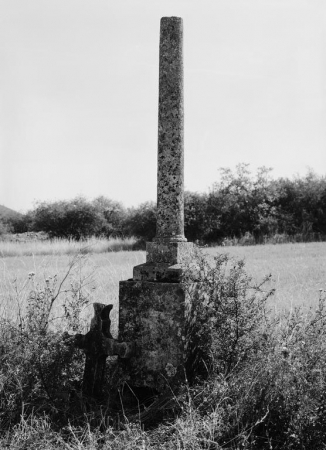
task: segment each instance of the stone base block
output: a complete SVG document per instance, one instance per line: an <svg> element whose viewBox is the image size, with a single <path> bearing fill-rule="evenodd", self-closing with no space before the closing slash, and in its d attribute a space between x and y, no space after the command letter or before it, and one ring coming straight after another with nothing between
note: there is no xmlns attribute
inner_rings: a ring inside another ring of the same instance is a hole
<svg viewBox="0 0 326 450"><path fill-rule="evenodd" d="M159 241L155 242L146 242L146 261L149 263L164 263L172 266L176 264L181 264L185 259L190 258L194 248L193 243L189 242L170 242Z"/></svg>
<svg viewBox="0 0 326 450"><path fill-rule="evenodd" d="M180 282L182 274L182 267L179 263L172 266L162 263L154 263L148 262L137 266L133 267L133 279L139 281L148 281L171 282Z"/></svg>
<svg viewBox="0 0 326 450"><path fill-rule="evenodd" d="M119 308L119 340L126 342L135 342L136 348L136 354L129 360L120 360L123 375L130 386L151 388L161 392L170 384L174 384L184 376L183 366L185 362L185 312L187 297L182 285L178 283L166 283L139 281L120 281Z"/></svg>

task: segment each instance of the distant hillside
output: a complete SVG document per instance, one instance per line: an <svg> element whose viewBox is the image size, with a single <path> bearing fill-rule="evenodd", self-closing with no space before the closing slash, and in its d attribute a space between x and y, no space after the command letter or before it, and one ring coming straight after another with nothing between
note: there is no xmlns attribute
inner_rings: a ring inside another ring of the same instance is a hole
<svg viewBox="0 0 326 450"><path fill-rule="evenodd" d="M20 216L21 214L9 208L2 205L0 205L0 220L2 219L6 219L10 217L16 216Z"/></svg>

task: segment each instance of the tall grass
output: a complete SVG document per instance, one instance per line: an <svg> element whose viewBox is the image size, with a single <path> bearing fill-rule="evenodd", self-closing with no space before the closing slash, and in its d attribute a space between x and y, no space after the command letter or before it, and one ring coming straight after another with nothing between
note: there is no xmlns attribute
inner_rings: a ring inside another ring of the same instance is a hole
<svg viewBox="0 0 326 450"><path fill-rule="evenodd" d="M205 254L212 258L219 253L226 253L239 259L245 259L247 271L257 280L262 278L267 274L273 274L268 287L276 289L275 295L269 302L271 307L278 312L292 309L297 306L309 307L319 294L319 289L326 289L326 242L319 243L268 245L263 245L244 247L218 247L205 249ZM56 275L62 277L73 255L67 254L52 253L48 254L19 255L0 258L0 315L16 314L16 302L12 300L17 295L16 290L22 290L30 272L34 272L36 281L41 282L48 277ZM84 270L93 273L94 284L95 288L92 292L94 301L117 304L118 298L119 281L131 278L133 273L133 267L145 262L146 255L144 251L127 251L115 252L111 251L100 253L88 253ZM111 314L116 315L116 307Z"/></svg>
<svg viewBox="0 0 326 450"><path fill-rule="evenodd" d="M39 240L31 240L24 242L0 241L0 257L26 256L41 255L74 255L80 253L84 254L89 253L95 253L114 252L131 250L136 241L134 237L122 239L120 238L114 238L106 239L93 237L79 242L73 240L63 239Z"/></svg>
<svg viewBox="0 0 326 450"><path fill-rule="evenodd" d="M246 264L246 269L251 276L255 279L259 279L268 274L272 275L269 287L276 288L275 294L270 301L270 306L277 312L283 312L301 306L305 308L309 308L314 300L318 297L320 289L326 289L326 242L313 242L311 243L290 243L279 245L267 244L269 245L218 247L205 249L205 253L212 258L217 253L225 253L238 259L244 259Z"/></svg>
<svg viewBox="0 0 326 450"><path fill-rule="evenodd" d="M19 304L25 305L30 285L29 275L33 272L34 283L41 285L47 279L55 276L59 279L63 278L70 263L75 255L63 254L50 254L45 255L19 256L0 258L0 317L16 317ZM119 252L108 252L83 255L82 264L82 273L89 278L88 288L90 297L90 303L97 302L116 305L111 313L113 321L113 333L117 334L117 310L119 286L119 281L128 279L132 277L133 267L145 261L145 252L137 251L123 251ZM90 306L88 314L92 315L92 310Z"/></svg>
<svg viewBox="0 0 326 450"><path fill-rule="evenodd" d="M40 288L35 287L36 275L29 275L29 282L16 291L18 296L34 284L34 297L26 295L28 321L18 319L18 327L8 321L0 321L0 420L9 433L0 433L0 448L102 450L179 450L225 449L239 450L324 449L326 445L325 431L326 423L325 391L326 385L326 290L306 291L306 300L310 306L307 311L292 306L284 315L269 315L265 309L270 287L261 282L257 285L246 272L243 263L234 261L227 256L214 254L212 267L206 258L196 259L196 267L200 267L200 291L194 292L188 337L194 351L192 368L197 367L194 378L170 395L170 403L164 403L167 421L145 430L138 422L130 423L122 412L119 422L114 422L109 400L101 410L92 403L92 412L85 408L79 395L83 364L75 354L74 366L70 367L71 353L56 334L45 335L38 331L37 324L43 324L42 299L52 300L46 294L53 284L53 279L40 279ZM140 251L138 261L130 260L136 253L124 252L81 256L69 282L78 284L68 292L73 295L80 286L87 301L92 301L93 276L102 266L97 264L95 273L92 258L100 258L107 271L100 276L106 279L111 269L115 284L121 276L127 279L133 265L144 261L145 254ZM287 253L292 253L293 264L290 273L316 259L322 264L320 283L325 283L324 247L294 247L287 248ZM284 272L286 265L280 268L281 253L258 253L246 258L258 270L263 258L274 257L275 269ZM47 257L51 261L44 272L67 261L68 255ZM25 271L30 262L42 261L42 256L37 257L7 258L9 263L25 260ZM190 265L188 284L190 290L198 277ZM153 416L155 410L150 406L146 416ZM295 295L298 279L292 286ZM305 277L310 278L311 274L308 270ZM74 417L77 410L81 415Z"/></svg>

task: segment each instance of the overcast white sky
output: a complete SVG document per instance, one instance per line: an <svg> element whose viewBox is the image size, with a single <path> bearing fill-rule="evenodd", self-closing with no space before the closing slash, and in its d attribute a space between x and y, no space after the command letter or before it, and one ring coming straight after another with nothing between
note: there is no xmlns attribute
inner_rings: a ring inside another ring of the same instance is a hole
<svg viewBox="0 0 326 450"><path fill-rule="evenodd" d="M39 0L0 0L0 204L22 211L31 208L36 200L70 199L81 193L90 199L101 194L130 206L156 198L156 174L158 95L159 27L161 16L181 16L184 21L185 121L185 185L188 190L204 192L218 179L220 167L232 167L241 162L250 163L253 170L262 165L273 167L274 177L305 174L308 166L324 176L326 172L326 2L321 0Z"/></svg>

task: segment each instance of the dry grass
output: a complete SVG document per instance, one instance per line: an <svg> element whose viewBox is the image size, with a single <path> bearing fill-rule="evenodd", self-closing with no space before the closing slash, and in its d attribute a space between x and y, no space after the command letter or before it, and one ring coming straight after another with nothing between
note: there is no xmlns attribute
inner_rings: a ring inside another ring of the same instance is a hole
<svg viewBox="0 0 326 450"><path fill-rule="evenodd" d="M278 311L300 305L309 306L318 300L319 289L326 289L326 243L298 243L296 244L266 245L243 247L218 247L205 249L208 255L213 256L219 253L227 253L238 258L245 258L247 271L254 279L259 280L267 274L272 273L271 287L276 287L276 294L271 300L272 306ZM51 254L43 255L39 254L5 257L0 258L0 315L15 316L17 312L17 299L22 298L28 291L28 274L34 271L36 280L41 283L50 276L57 275L59 280L63 277L73 256L67 253L59 254L59 242L57 249ZM83 261L83 274L90 276L89 288L92 301L117 304L118 298L119 281L131 278L134 266L145 262L145 251L131 252L127 251L98 253L99 247L93 246L94 253L89 253ZM117 313L117 307L112 312L113 319Z"/></svg>
<svg viewBox="0 0 326 450"><path fill-rule="evenodd" d="M253 421L254 425L245 432L239 428L236 439L232 437L222 448L251 448L249 440L252 429L269 418L269 407L273 409L272 421L278 420L277 424L281 427L284 412L277 402L270 401L267 412L263 402L259 405L262 391L270 389L272 401L279 394L287 399L286 410L293 411L299 397L302 407L301 412L311 419L311 427L317 426L323 417L312 414L319 405L319 392L324 392L324 361L315 373L320 375L314 385L305 381L310 374L309 362L319 362L324 354L324 334L315 345L314 340L319 333L312 334L310 346L302 347L306 340L304 322L302 319L302 335L298 335L297 341L289 339L290 351L298 358L298 363L276 350L252 364L248 364L240 375L227 383L219 378L206 386L200 386L201 391L189 393L188 410L184 399L184 412L171 426L165 425L157 429L146 432L137 425L127 423L121 432L110 428L103 435L97 430L91 431L89 427L84 429L69 429L69 441L65 441L62 435L53 431L47 418L32 417L22 418L19 424L0 443L9 448L33 448L94 450L100 447L104 449L165 449L184 448L196 450L218 448L221 434L234 416L232 407L229 412L231 395L234 395L234 411L246 425L246 411L256 415ZM246 271L259 281L265 274L273 273L272 287L276 287L276 296L271 299L276 310L289 309L294 306L318 304L319 290L326 287L326 261L325 257L326 243L310 243L240 247L218 247L204 250L212 257L218 253L226 253L246 260ZM72 255L49 255L19 256L0 258L0 315L17 315L17 300L23 302L31 286L30 271L39 283L43 283L45 279L56 274L59 280L66 274ZM145 261L145 252L120 252L116 253L89 253L78 260L73 277L87 277L87 285L92 301L118 304L118 282L132 277L132 267ZM304 396L298 397L298 393L310 390L314 404L309 405ZM295 434L290 428L283 432L289 443ZM302 383L298 389L293 389L294 381ZM294 331L301 327L290 329L292 339ZM268 382L272 373L274 382ZM298 448L289 445L281 448ZM310 445L301 448L318 448ZM117 311L116 306L113 311L114 318ZM320 389L314 394L315 387ZM260 412L255 413L257 406Z"/></svg>
<svg viewBox="0 0 326 450"><path fill-rule="evenodd" d="M59 255L9 257L0 259L0 317L16 318L19 305L23 306L27 295L32 288L29 273L35 273L34 279L37 283L44 284L44 280L55 275L61 280L67 272L67 267L74 256L68 255ZM85 255L76 266L72 277L87 277L87 289L91 302L98 302L108 304L117 304L118 298L119 281L131 278L133 267L145 261L145 252L122 251L114 253L97 253ZM112 312L113 323L112 328L113 332L117 333L117 308L115 307ZM90 308L89 317L94 313ZM67 285L71 280L71 276L66 283Z"/></svg>
<svg viewBox="0 0 326 450"><path fill-rule="evenodd" d="M227 253L239 259L245 259L246 263L246 271L256 279L259 280L265 275L271 273L272 277L271 286L276 288L275 294L271 299L271 303L276 310L281 312L285 309L297 306L309 306L316 303L319 297L319 290L326 288L326 242L320 242L316 243L292 243L277 245L262 245L243 247L217 247L207 250L208 255L213 255L217 252L222 253Z"/></svg>
<svg viewBox="0 0 326 450"><path fill-rule="evenodd" d="M17 241L0 241L0 257L16 257L42 255L74 255L80 253L95 253L114 252L131 250L133 245L137 240L134 238L128 238L124 239L118 238L107 239L103 238L90 238L86 240L78 242L72 240L64 239L40 240L29 240L21 242Z"/></svg>

